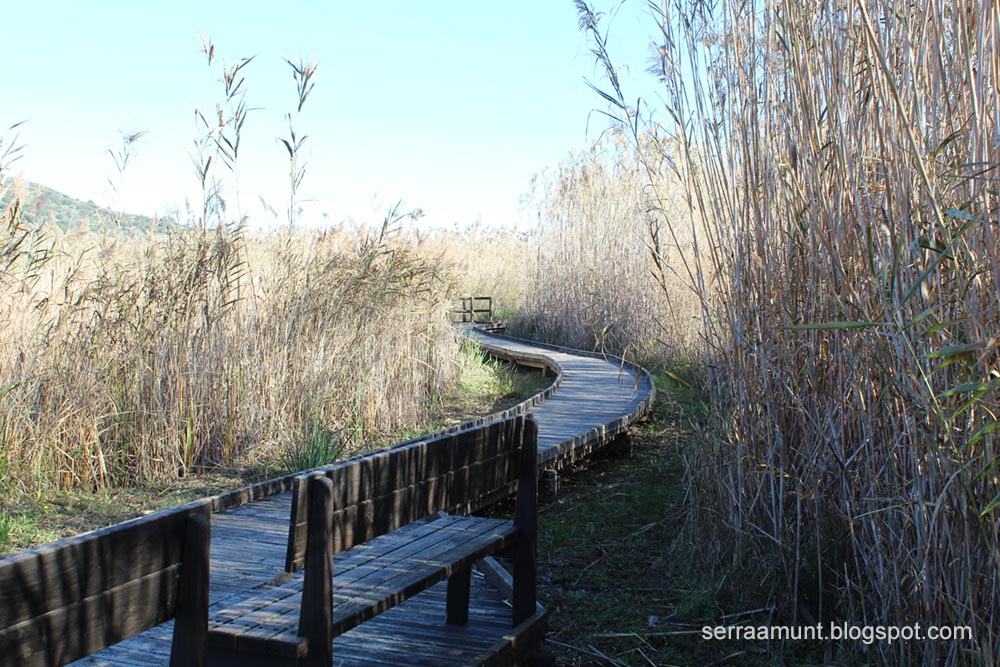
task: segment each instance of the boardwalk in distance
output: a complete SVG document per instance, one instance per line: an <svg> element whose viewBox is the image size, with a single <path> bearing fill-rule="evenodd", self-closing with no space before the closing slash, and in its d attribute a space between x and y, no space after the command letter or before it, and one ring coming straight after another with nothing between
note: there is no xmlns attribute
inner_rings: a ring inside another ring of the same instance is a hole
<svg viewBox="0 0 1000 667"><path fill-rule="evenodd" d="M542 401L519 408L533 413L539 427L539 467L556 469L579 459L616 437L647 412L655 394L651 378L644 370L617 358L536 344L470 329L467 334L495 356L534 366L544 366L556 373L555 383ZM469 624L465 626L444 625L444 583L434 587L334 640L334 664L339 666L418 665L445 667L452 665L504 664L515 643L531 638L514 636L510 627L510 608L501 589L474 571ZM245 599L282 579L290 510L290 493L284 492L218 512L212 515L210 613ZM172 623L168 623L72 664L80 667L164 667L168 662Z"/></svg>

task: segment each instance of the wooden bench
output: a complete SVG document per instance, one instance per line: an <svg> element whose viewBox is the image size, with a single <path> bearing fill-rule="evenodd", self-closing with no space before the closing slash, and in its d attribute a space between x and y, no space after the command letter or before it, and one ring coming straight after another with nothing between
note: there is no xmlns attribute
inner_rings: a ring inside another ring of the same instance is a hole
<svg viewBox="0 0 1000 667"><path fill-rule="evenodd" d="M203 667L206 663L206 637L208 628L210 501L201 501L0 558L0 667L52 667L66 664L175 618L170 667Z"/></svg>
<svg viewBox="0 0 1000 667"><path fill-rule="evenodd" d="M332 665L332 639L442 580L448 579L445 623L464 624L468 621L470 574L475 561L509 548L513 563L512 628L536 615L536 571L535 566L537 429L531 417L520 416L480 427L404 445L340 463L299 477L294 487L287 561L289 580L218 614L209 631L209 662L212 667L268 665ZM516 506L512 521L442 513L465 513L516 488Z"/></svg>

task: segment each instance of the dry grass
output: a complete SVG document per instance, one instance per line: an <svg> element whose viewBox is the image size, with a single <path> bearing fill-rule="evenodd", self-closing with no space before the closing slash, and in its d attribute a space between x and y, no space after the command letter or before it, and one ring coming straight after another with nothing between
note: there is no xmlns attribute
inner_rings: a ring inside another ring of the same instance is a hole
<svg viewBox="0 0 1000 667"><path fill-rule="evenodd" d="M669 125L638 130L637 110L626 105L595 13L580 2L581 19L608 71L605 91L654 193L660 161L671 158L706 232L700 251L687 257L698 298L704 307L704 354L717 422L716 436L690 460L699 522L714 535L717 558L775 573L770 585L788 591L782 603L793 620L811 617L873 625L972 625L975 642L901 642L875 645L879 662L895 664L998 664L1000 633L997 616L1000 526L996 439L1000 381L1000 252L997 197L1000 19L995 2L779 2L763 5L726 0L716 3L650 2L652 25L663 35L653 49L651 72L660 79ZM679 222L665 215L654 221L648 239Z"/></svg>
<svg viewBox="0 0 1000 667"><path fill-rule="evenodd" d="M133 241L25 230L14 211L6 212L0 246L6 267L0 280L0 309L17 316L0 319L0 454L6 482L27 491L50 483L63 487L110 487L180 476L205 467L229 467L295 455L303 443L328 446L331 453L358 445L383 429L396 429L425 421L442 391L456 379L457 341L447 322L447 283L435 265L418 257L387 223L378 233L295 233L249 237L237 227L184 230L166 237Z"/></svg>
<svg viewBox="0 0 1000 667"><path fill-rule="evenodd" d="M446 268L453 285L453 294L458 297L469 295L493 297L494 317L505 320L521 308L525 297L525 290L529 288L532 245L532 234L509 229L484 227L477 223L462 229L412 230L410 234L422 255L440 263Z"/></svg>
<svg viewBox="0 0 1000 667"><path fill-rule="evenodd" d="M0 500L0 554L33 546L115 523L273 477L275 473L274 466L290 460L287 455L280 461L264 461L262 465L232 469L218 467L178 479L168 479L131 486L94 489L63 489L45 488L42 493L9 495ZM517 368L483 359L483 354L471 344L464 343L458 357L458 379L449 388L440 404L435 406L430 422L407 424L405 428L380 432L371 442L372 447L386 446L487 414L506 409L541 391L551 383L552 378L534 370ZM313 451L294 450L304 459L322 452L314 441Z"/></svg>
<svg viewBox="0 0 1000 667"><path fill-rule="evenodd" d="M649 237L649 221L664 214L679 215L683 198L679 181L663 162L657 173L657 184L665 197L651 203L645 178L622 136L606 138L583 153L570 155L561 165L535 176L530 199L539 221L529 232L484 228L476 224L463 230L433 230L410 233L422 255L446 265L457 295L493 295L495 317L507 320L512 334L585 349L596 349L636 357L652 364L663 358L688 359L696 350L701 310L684 263L684 257L694 251L696 224L668 239L666 233L653 244Z"/></svg>

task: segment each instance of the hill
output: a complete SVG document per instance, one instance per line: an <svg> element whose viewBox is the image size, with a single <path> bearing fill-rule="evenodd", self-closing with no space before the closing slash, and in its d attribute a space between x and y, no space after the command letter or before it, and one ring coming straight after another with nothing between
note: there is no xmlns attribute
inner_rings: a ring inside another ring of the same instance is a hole
<svg viewBox="0 0 1000 667"><path fill-rule="evenodd" d="M42 185L34 183L21 181L8 183L9 187L0 199L0 210L6 210L16 193L20 196L23 220L30 225L54 224L65 232L84 224L90 231L101 232L111 231L115 228L129 236L147 234L151 231L166 232L174 224L172 220L153 218L145 215L116 213L91 201L84 202Z"/></svg>

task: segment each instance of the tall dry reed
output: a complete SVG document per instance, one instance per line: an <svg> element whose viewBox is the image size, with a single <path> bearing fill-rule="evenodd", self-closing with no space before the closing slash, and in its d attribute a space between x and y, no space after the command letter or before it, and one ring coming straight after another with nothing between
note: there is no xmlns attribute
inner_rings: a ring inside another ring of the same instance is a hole
<svg viewBox="0 0 1000 667"><path fill-rule="evenodd" d="M640 169L621 133L606 137L587 151L570 156L555 169L537 176L533 196L539 211L539 228L530 239L530 261L522 308L511 321L512 330L520 334L583 349L595 349L638 357L648 362L667 357L674 359L689 357L695 347L700 309L692 291L687 288L679 259L692 250L695 232L691 229L659 247L660 253L653 267L648 226L652 216L675 215L682 200L675 179L661 160L654 175L664 196L655 204L648 199L645 172Z"/></svg>
<svg viewBox="0 0 1000 667"><path fill-rule="evenodd" d="M894 664L994 665L1000 663L998 455L1000 288L998 169L1000 162L1000 11L993 1L746 2L649 2L658 41L652 48L651 73L659 79L670 125L649 131L669 133L695 214L705 222L706 241L689 261L704 313L705 356L717 423L717 434L693 455L691 470L700 525L735 565L767 564L789 617L877 625L971 625L975 640L882 643L871 646L878 662ZM609 75L602 85L623 128L642 127L620 88L598 15L581 2L577 8ZM637 129L631 136L644 170L654 172Z"/></svg>
<svg viewBox="0 0 1000 667"><path fill-rule="evenodd" d="M475 223L466 227L419 229L415 227L408 229L406 234L422 256L446 268L454 299L472 295L493 297L494 317L505 319L520 308L528 285L532 233L516 231L508 228L494 228Z"/></svg>

